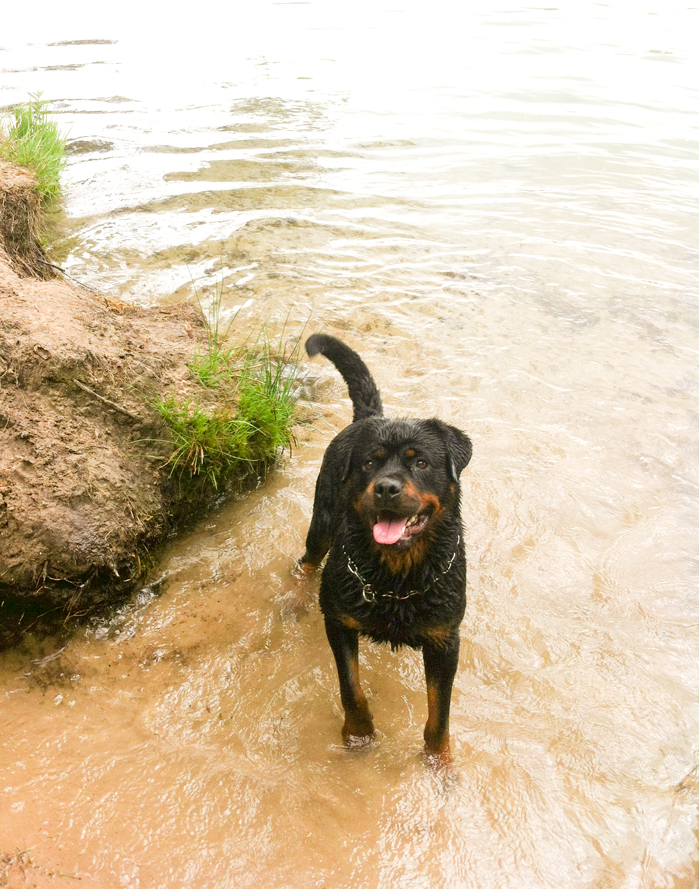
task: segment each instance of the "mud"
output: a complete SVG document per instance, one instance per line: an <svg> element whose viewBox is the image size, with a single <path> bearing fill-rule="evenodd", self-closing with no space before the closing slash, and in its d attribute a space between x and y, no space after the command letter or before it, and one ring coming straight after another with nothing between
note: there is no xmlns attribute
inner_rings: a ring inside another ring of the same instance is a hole
<svg viewBox="0 0 699 889"><path fill-rule="evenodd" d="M131 589L150 563L150 552L192 509L210 503L218 493L204 481L173 477L167 464L169 435L153 403L167 392L190 394L195 388L187 367L205 328L199 305L182 304L164 308L135 308L119 300L98 295L56 279L36 236L38 209L30 176L6 167L0 172L0 205L3 211L0 251L0 585L6 641L15 637L13 602L46 609L59 607L62 617L80 614Z"/></svg>

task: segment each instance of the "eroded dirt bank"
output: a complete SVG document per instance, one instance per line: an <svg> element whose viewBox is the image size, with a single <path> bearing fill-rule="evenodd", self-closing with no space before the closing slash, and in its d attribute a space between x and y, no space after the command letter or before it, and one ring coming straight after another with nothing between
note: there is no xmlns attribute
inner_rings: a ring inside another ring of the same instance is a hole
<svg viewBox="0 0 699 889"><path fill-rule="evenodd" d="M205 329L199 308L188 305L166 308L140 309L59 281L35 237L35 221L39 211L31 177L8 166L0 167L0 599L3 605L32 598L77 614L124 592L144 571L149 551L178 520L180 512L213 497L214 491L171 478L162 441L168 435L153 401L166 392L188 393L194 385L186 368Z"/></svg>

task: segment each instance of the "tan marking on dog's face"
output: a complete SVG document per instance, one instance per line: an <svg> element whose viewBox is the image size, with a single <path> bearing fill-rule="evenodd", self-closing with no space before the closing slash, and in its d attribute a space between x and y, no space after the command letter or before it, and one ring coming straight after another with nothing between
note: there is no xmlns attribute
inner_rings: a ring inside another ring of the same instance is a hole
<svg viewBox="0 0 699 889"><path fill-rule="evenodd" d="M414 514L415 513L422 511L427 502L423 505L422 501L424 496L409 479L399 478L403 486L403 490L400 496L400 501L399 505L406 508ZM373 485L370 485L372 496L373 498Z"/></svg>
<svg viewBox="0 0 699 889"><path fill-rule="evenodd" d="M420 500L420 495L415 485L411 481L406 479L403 484L404 493L408 496L416 500Z"/></svg>
<svg viewBox="0 0 699 889"><path fill-rule="evenodd" d="M374 482L372 481L367 487L356 499L353 504L357 513L366 520L367 515L371 514L374 508Z"/></svg>
<svg viewBox="0 0 699 889"><path fill-rule="evenodd" d="M433 507L433 511L432 518L441 513L444 509L438 496L431 492L420 491L412 481L406 480L404 483L404 495L420 504L417 511L424 512L429 506Z"/></svg>
<svg viewBox="0 0 699 889"><path fill-rule="evenodd" d="M442 513L444 510L440 500L437 495L427 492L420 492L418 495L420 502L420 512L424 511L429 506L433 506L433 513L431 518L433 519Z"/></svg>

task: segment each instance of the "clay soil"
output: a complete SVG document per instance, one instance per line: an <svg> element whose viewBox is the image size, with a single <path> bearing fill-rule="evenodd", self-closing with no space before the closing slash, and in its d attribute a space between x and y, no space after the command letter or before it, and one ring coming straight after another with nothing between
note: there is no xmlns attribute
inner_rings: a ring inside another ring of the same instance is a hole
<svg viewBox="0 0 699 889"><path fill-rule="evenodd" d="M142 309L68 285L49 262L35 235L40 212L31 176L10 166L0 166L0 607L6 637L30 605L70 615L85 614L103 602L116 601L143 579L150 553L184 515L212 500L216 493L201 482L172 477L168 464L167 430L153 403L168 392L186 393L193 385L187 365L205 331L199 306Z"/></svg>

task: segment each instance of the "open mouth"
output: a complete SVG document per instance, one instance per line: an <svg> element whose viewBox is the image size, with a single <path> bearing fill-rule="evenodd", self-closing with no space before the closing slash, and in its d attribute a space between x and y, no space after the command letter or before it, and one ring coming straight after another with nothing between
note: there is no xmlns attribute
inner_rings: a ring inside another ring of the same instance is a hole
<svg viewBox="0 0 699 889"><path fill-rule="evenodd" d="M427 512L422 512L409 517L400 517L390 513L379 513L373 528L373 535L376 542L383 545L393 545L402 541L406 541L418 534L426 527L429 519Z"/></svg>

